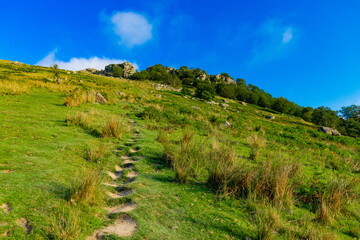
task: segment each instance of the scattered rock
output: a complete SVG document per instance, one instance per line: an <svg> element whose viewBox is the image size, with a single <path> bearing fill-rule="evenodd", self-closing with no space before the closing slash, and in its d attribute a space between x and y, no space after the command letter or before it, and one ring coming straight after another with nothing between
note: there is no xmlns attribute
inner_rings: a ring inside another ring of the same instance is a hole
<svg viewBox="0 0 360 240"><path fill-rule="evenodd" d="M1 170L2 173L10 173L14 171L7 169L6 169L5 170Z"/></svg>
<svg viewBox="0 0 360 240"><path fill-rule="evenodd" d="M265 117L267 118L266 119L270 120L274 120L275 119L275 115L269 115Z"/></svg>
<svg viewBox="0 0 360 240"><path fill-rule="evenodd" d="M247 106L247 103L242 101L239 103L244 106Z"/></svg>
<svg viewBox="0 0 360 240"><path fill-rule="evenodd" d="M229 105L225 103L220 103L220 106L225 109L227 109L227 108Z"/></svg>
<svg viewBox="0 0 360 240"><path fill-rule="evenodd" d="M341 135L339 131L335 129L329 127L321 126L317 129L321 132L323 132L330 135L334 135L339 136Z"/></svg>
<svg viewBox="0 0 360 240"><path fill-rule="evenodd" d="M126 96L126 94L122 92L119 91L118 94L120 96Z"/></svg>
<svg viewBox="0 0 360 240"><path fill-rule="evenodd" d="M225 125L224 123L225 127L231 127L233 125L227 121L225 121Z"/></svg>
<svg viewBox="0 0 360 240"><path fill-rule="evenodd" d="M192 106L192 108L197 110L201 110L201 108L197 106Z"/></svg>
<svg viewBox="0 0 360 240"><path fill-rule="evenodd" d="M106 97L104 97L98 92L96 92L95 95L95 102L98 103L107 103L107 100L104 98Z"/></svg>
<svg viewBox="0 0 360 240"><path fill-rule="evenodd" d="M98 74L101 72L99 70L92 68L88 68L83 71L88 72L92 74Z"/></svg>

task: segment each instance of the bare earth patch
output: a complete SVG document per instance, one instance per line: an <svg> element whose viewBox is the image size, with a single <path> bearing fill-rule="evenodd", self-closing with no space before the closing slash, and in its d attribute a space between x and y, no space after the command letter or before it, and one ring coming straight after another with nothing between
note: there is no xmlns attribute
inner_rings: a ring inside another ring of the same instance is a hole
<svg viewBox="0 0 360 240"><path fill-rule="evenodd" d="M4 213L9 213L11 210L11 208L9 204L7 203L3 203L0 207L2 210L3 208Z"/></svg>
<svg viewBox="0 0 360 240"><path fill-rule="evenodd" d="M131 201L132 202L127 202L124 204L106 208L106 209L108 212L107 216L108 215L119 213L124 213L128 212L133 211L136 207L137 206L135 202Z"/></svg>
<svg viewBox="0 0 360 240"><path fill-rule="evenodd" d="M29 223L27 219L23 218L21 218L17 220L17 224L23 228L28 235L31 232L32 228Z"/></svg>

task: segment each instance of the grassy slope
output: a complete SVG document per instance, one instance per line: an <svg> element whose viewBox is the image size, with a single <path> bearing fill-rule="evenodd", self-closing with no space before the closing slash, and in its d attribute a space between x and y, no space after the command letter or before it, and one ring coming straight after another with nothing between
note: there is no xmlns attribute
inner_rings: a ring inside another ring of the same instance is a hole
<svg viewBox="0 0 360 240"><path fill-rule="evenodd" d="M188 125L196 132L197 137L204 138L213 126L217 126L215 132L235 144L240 157L245 159L249 154L248 136L263 132L267 142L267 146L263 153L279 155L284 158L290 158L301 163L303 184L302 191L310 191L310 184L315 179L320 183L329 181L333 177L351 177L359 180L359 173L353 173L351 166L358 157L358 141L344 137L333 137L318 133L313 125L292 117L277 115L274 123L264 119L269 113L262 109L252 106L242 106L232 101L228 110L196 100L184 98L173 92L156 90L148 83L139 83L79 73L75 74L62 72L62 76L68 79L60 84L51 81L51 70L44 68L22 65L18 66L1 60L0 65L0 109L0 170L13 170L9 173L0 172L0 203L10 203L12 211L7 214L0 213L0 233L11 230L10 237L16 239L25 237L25 233L16 223L16 219L24 217L29 220L34 230L26 237L30 239L46 239L51 231L50 220L63 209L71 209L79 214L79 239L91 234L93 230L108 222L100 205L94 206L72 206L65 199L65 195L76 175L84 176L86 169L97 167L85 161L86 150L89 145L105 143L108 150L106 160L101 169L105 172L121 162L119 156L128 151L126 134L120 140L110 139L102 139L77 126L67 126L64 120L70 114L80 111L95 111L95 128L100 128L110 116L119 116L127 120L135 119L142 136L136 145L143 148L136 154L144 159L135 166L140 173L138 181L132 184L135 190L131 197L139 207L129 214L137 220L139 227L132 239L242 239L247 236L254 237L259 226L256 222L254 213L265 206L261 203L216 195L206 185L204 180L191 179L189 184L179 184L174 181L174 173L162 161L163 146L155 140L159 129L166 129L170 131L174 140L179 139L183 130L181 126ZM298 236L311 236L311 231L326 231L334 235L336 239L351 239L360 223L359 201L349 206L351 214L344 213L330 224L324 225L314 222L315 212L306 205L297 204L290 212L284 211L280 212L281 226L276 238L289 238L286 231ZM65 96L75 90L77 86L85 90L93 89L101 92L112 100L111 104L97 105L90 103L70 108L63 105ZM168 113L160 118L152 117L143 119L137 115L145 109L158 109L158 114ZM226 119L235 126L231 129L222 127ZM126 97L120 96L117 91L125 93ZM112 152L120 147L123 152ZM250 166L258 163L249 161ZM201 107L197 111L193 106Z"/></svg>

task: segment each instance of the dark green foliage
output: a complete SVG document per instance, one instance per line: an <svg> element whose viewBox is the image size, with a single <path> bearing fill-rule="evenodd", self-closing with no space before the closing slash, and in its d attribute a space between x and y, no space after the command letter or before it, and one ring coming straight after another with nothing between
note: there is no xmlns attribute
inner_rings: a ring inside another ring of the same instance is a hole
<svg viewBox="0 0 360 240"><path fill-rule="evenodd" d="M119 77L117 78L123 77L123 69L119 66L114 66L113 69L113 76L115 77Z"/></svg>
<svg viewBox="0 0 360 240"><path fill-rule="evenodd" d="M57 80L60 74L60 70L57 64L54 64L52 67L52 69L54 76L55 80L56 78Z"/></svg>
<svg viewBox="0 0 360 240"><path fill-rule="evenodd" d="M213 95L215 95L216 92L215 89L210 83L206 82L198 82L197 87L195 92L195 96L199 98L201 98L207 100L212 99ZM206 91L208 93L202 93Z"/></svg>
<svg viewBox="0 0 360 240"><path fill-rule="evenodd" d="M136 80L145 80L150 79L151 76L150 75L148 72L149 71L143 70L141 72L137 72L131 76L131 79Z"/></svg>
<svg viewBox="0 0 360 240"><path fill-rule="evenodd" d="M360 118L360 106L354 105L353 105L346 107L342 107L340 111L339 111L341 115L344 119L353 119L358 121Z"/></svg>
<svg viewBox="0 0 360 240"><path fill-rule="evenodd" d="M323 107L323 106L316 109L315 109L312 115L312 121L317 124L329 127L335 128L338 122L339 122L339 118L336 112L327 107Z"/></svg>
<svg viewBox="0 0 360 240"><path fill-rule="evenodd" d="M205 100L210 101L213 99L213 98L210 92L205 90L206 91L201 92L201 97L199 97Z"/></svg>
<svg viewBox="0 0 360 240"><path fill-rule="evenodd" d="M185 87L183 87L181 91L181 93L183 93L185 95L192 95L192 93L190 89Z"/></svg>

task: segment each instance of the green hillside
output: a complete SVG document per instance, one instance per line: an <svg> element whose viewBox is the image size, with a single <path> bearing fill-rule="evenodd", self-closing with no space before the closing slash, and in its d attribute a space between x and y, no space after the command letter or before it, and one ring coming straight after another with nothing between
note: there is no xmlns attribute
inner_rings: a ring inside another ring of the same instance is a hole
<svg viewBox="0 0 360 240"><path fill-rule="evenodd" d="M194 97L195 89L189 87L186 95L173 88L148 81L139 81L61 70L55 79L53 69L0 60L0 238L9 239L360 239L360 151L360 140L352 137L328 135L318 131L318 126L299 118L257 106L215 96L213 100L206 101Z"/></svg>

